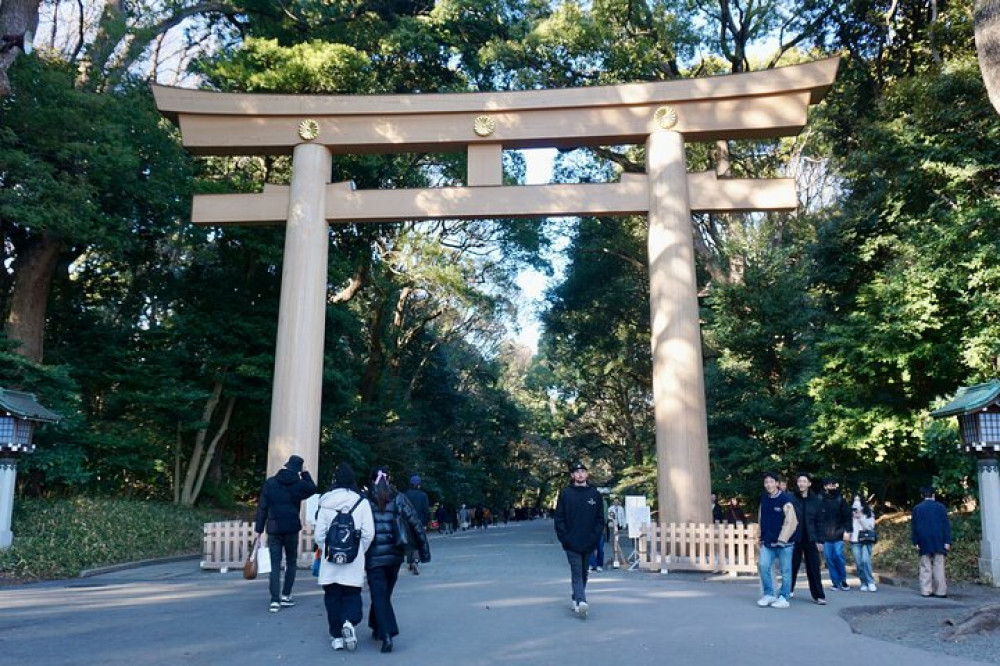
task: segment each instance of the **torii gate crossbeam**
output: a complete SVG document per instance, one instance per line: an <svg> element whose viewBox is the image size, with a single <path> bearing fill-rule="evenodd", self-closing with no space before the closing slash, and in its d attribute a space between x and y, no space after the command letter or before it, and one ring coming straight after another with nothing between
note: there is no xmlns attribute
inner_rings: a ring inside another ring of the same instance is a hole
<svg viewBox="0 0 1000 666"><path fill-rule="evenodd" d="M195 196L192 221L199 224L287 224L269 440L268 473L274 473L292 452L301 455L312 470L317 468L324 336L329 222L647 214L654 396L660 522L711 522L707 426L691 213L794 210L797 197L790 179L751 180L721 179L710 173L687 173L684 142L775 137L798 133L805 124L809 105L818 102L833 83L839 61L835 58L789 67L737 75L601 87L492 93L422 94L379 96L323 96L227 94L152 86L159 110L179 123L185 147L198 155L293 154L290 186L267 185L262 193ZM646 144L646 173L625 175L619 183L527 186L502 186L503 149ZM469 159L466 187L357 191L351 183L329 183L333 154L439 152L466 150Z"/></svg>

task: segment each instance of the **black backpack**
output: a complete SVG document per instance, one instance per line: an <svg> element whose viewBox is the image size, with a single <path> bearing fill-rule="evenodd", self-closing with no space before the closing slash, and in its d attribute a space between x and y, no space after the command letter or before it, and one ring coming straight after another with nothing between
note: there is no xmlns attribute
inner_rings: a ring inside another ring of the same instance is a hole
<svg viewBox="0 0 1000 666"><path fill-rule="evenodd" d="M326 559L330 562L336 564L349 564L355 560L359 552L361 539L361 531L356 528L352 513L361 502L363 498L359 498L357 502L347 511L339 511L330 524L325 538Z"/></svg>

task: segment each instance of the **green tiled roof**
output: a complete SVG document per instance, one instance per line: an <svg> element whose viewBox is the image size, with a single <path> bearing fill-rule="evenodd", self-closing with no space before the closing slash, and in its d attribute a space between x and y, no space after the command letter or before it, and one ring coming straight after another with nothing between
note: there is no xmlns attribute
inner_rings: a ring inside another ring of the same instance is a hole
<svg viewBox="0 0 1000 666"><path fill-rule="evenodd" d="M973 413L980 410L997 401L1000 396L1000 379L994 379L989 382L972 386L960 387L954 399L944 406L932 412L931 417L940 418Z"/></svg>
<svg viewBox="0 0 1000 666"><path fill-rule="evenodd" d="M0 409L5 411L19 418L38 421L55 422L61 421L61 416L40 405L33 394L0 388Z"/></svg>

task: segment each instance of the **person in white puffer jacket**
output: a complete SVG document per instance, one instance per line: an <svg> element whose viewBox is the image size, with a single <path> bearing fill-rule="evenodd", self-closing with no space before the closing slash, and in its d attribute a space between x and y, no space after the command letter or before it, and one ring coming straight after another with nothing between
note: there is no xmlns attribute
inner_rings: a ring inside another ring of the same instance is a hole
<svg viewBox="0 0 1000 666"><path fill-rule="evenodd" d="M362 501L353 470L347 463L341 463L337 468L332 489L320 498L316 518L315 543L322 550L326 541L327 532L338 511L347 511L354 507L352 514L355 528L362 532L358 554L350 563L339 564L328 561L325 552L321 554L318 581L324 590L324 598L332 647L336 650L347 649L352 651L358 646L355 626L363 619L361 595L365 577L365 554L374 538L375 526L369 501Z"/></svg>
<svg viewBox="0 0 1000 666"><path fill-rule="evenodd" d="M852 529L850 537L850 543L861 584L860 591L875 592L877 588L872 568L872 553L873 543L859 541L859 531L864 530L875 530L875 518L872 509L863 501L859 495L854 495L852 506Z"/></svg>

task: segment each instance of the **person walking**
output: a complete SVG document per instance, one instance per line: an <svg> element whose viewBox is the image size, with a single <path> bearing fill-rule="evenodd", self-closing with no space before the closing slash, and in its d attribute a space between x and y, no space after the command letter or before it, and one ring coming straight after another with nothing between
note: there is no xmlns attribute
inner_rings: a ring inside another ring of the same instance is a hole
<svg viewBox="0 0 1000 666"><path fill-rule="evenodd" d="M800 528L798 537L795 542L792 557L791 593L793 596L800 567L804 559L808 583L813 602L819 605L826 605L826 601L822 583L820 553L823 547L822 542L817 543L820 527L821 500L813 490L811 477L805 473L799 473L796 478L796 492L792 495L793 503Z"/></svg>
<svg viewBox="0 0 1000 666"><path fill-rule="evenodd" d="M570 567L573 611L580 617L586 619L589 609L586 594L588 567L588 558L598 545L604 529L604 518L603 503L600 493L588 483L588 470L582 462L577 461L570 466L571 483L559 492L554 517L556 535L566 554Z"/></svg>
<svg viewBox="0 0 1000 666"><path fill-rule="evenodd" d="M410 477L410 486L404 493L414 509L426 532L430 519L430 504L428 495L421 487L421 477L415 474ZM415 575L420 575L418 561L419 555L416 548L412 548L407 555L408 567L411 572Z"/></svg>
<svg viewBox="0 0 1000 666"><path fill-rule="evenodd" d="M922 597L947 598L947 584L945 574L945 558L951 547L952 541L951 529L946 507L935 499L935 493L933 487L924 487L920 490L923 500L912 510L911 527L911 539L920 556L919 577Z"/></svg>
<svg viewBox="0 0 1000 666"><path fill-rule="evenodd" d="M851 549L861 583L859 590L869 592L876 592L877 588L872 567L872 550L873 542L861 540L860 533L867 531L873 531L875 527L875 517L873 511L859 495L854 495L852 505L852 528L850 536Z"/></svg>
<svg viewBox="0 0 1000 666"><path fill-rule="evenodd" d="M366 554L365 563L371 600L368 622L373 638L381 641L381 652L388 653L393 651L393 638L398 635L399 630L391 599L405 552L397 546L397 542L404 539L415 542L420 552L420 562L430 562L431 555L428 540L422 524L405 494L399 492L391 485L387 468L380 465L372 470L368 498L375 523L375 539ZM401 535L397 533L397 524L407 531L407 535Z"/></svg>
<svg viewBox="0 0 1000 666"><path fill-rule="evenodd" d="M462 531L466 531L469 527L470 517L470 513L468 509L463 503L457 513L458 521L460 525Z"/></svg>
<svg viewBox="0 0 1000 666"><path fill-rule="evenodd" d="M334 650L355 650L357 644L356 627L363 618L361 594L365 576L365 555L375 537L375 527L371 506L360 494L353 469L346 463L341 463L336 470L332 488L320 498L316 518L315 542L323 551L321 555L318 582L323 589L331 644ZM352 562L340 564L329 561L325 548L328 532L334 520L343 512L350 513L356 530L360 531L360 542L357 556Z"/></svg>
<svg viewBox="0 0 1000 666"><path fill-rule="evenodd" d="M271 567L269 581L270 601L269 612L276 613L295 604L291 594L296 577L299 533L301 529L300 512L301 501L317 493L317 488L308 471L303 470L304 459L293 454L275 475L266 479L261 491L255 518L255 532L259 540L266 527ZM284 583L282 587L281 572L282 554L284 554Z"/></svg>
<svg viewBox="0 0 1000 666"><path fill-rule="evenodd" d="M844 554L844 541L849 538L852 522L851 511L841 494L838 479L829 477L824 480L824 493L822 499L822 509L820 525L824 556L832 584L831 589L847 591L851 588L847 583L846 562Z"/></svg>
<svg viewBox="0 0 1000 666"><path fill-rule="evenodd" d="M764 492L761 497L759 518L760 534L760 555L758 568L763 593L757 602L758 607L788 608L791 589L792 557L794 545L799 535L799 526L792 498L780 489L780 479L775 472L766 472L763 477ZM776 596L772 568L774 561L779 561L782 580L780 590Z"/></svg>

